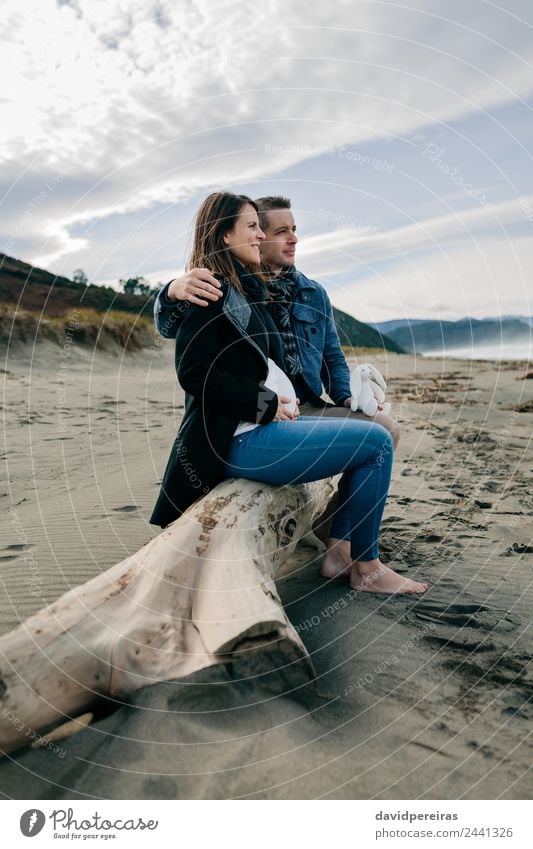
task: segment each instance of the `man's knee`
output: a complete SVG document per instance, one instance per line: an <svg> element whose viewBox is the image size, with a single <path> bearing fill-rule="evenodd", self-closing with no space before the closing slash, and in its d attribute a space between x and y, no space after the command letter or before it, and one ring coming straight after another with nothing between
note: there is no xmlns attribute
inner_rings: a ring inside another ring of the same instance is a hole
<svg viewBox="0 0 533 849"><path fill-rule="evenodd" d="M303 407L301 410L302 415L323 415L329 418L332 417L343 419L353 419L365 421L374 421L382 426L388 431L392 438L395 450L399 442L401 429L398 421L392 417L379 412L373 417L368 417L360 411L353 412L349 407L339 407L331 408L322 409L318 408L308 408L302 413Z"/></svg>
<svg viewBox="0 0 533 849"><path fill-rule="evenodd" d="M397 447L400 439L401 428L398 421L392 417L387 415L378 415L376 417L376 421L384 427L385 427L392 437L395 451Z"/></svg>
<svg viewBox="0 0 533 849"><path fill-rule="evenodd" d="M384 426L383 422L375 422L375 424L379 424L381 426L375 430L380 432L375 434L379 445L379 449L387 454L392 454L394 451L394 442L392 434L390 430Z"/></svg>
<svg viewBox="0 0 533 849"><path fill-rule="evenodd" d="M394 459L394 444L392 435L389 429L385 427L384 423L378 421L374 418L371 422L371 427L367 434L368 443L367 444L374 459L381 466L385 464L392 466ZM353 449L357 452L358 448L357 446Z"/></svg>
<svg viewBox="0 0 533 849"><path fill-rule="evenodd" d="M396 450L400 439L401 428L399 423L395 418L390 418L391 426L390 433L392 437L394 445L394 449Z"/></svg>

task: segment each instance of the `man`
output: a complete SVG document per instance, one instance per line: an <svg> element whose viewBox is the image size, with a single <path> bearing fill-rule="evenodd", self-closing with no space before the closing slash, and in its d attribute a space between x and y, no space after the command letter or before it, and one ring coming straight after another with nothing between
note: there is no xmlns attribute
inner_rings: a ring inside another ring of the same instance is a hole
<svg viewBox="0 0 533 849"><path fill-rule="evenodd" d="M350 371L341 347L333 316L332 306L326 291L319 283L308 278L295 267L296 227L289 199L280 196L257 198L260 224L266 236L260 247L262 266L269 276L269 289L272 299L272 314L283 339L285 349L286 369L300 400L300 415L369 419L362 412L351 412ZM154 307L154 316L158 333L167 338L175 338L180 317L190 302L204 307L221 296L220 284L206 268L196 268L171 281L159 292ZM345 573L350 558L349 541L328 539L327 551L321 572L326 578ZM390 432L396 448L399 437L399 424L393 419L379 411L373 418ZM321 399L324 389L334 403Z"/></svg>

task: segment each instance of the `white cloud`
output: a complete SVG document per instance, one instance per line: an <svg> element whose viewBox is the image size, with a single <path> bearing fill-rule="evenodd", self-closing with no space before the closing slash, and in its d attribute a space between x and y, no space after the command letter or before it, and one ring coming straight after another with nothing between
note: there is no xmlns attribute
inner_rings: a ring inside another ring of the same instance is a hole
<svg viewBox="0 0 533 849"><path fill-rule="evenodd" d="M340 275L353 266L354 262L364 264L390 262L397 258L405 260L414 257L421 252L446 252L454 243L467 241L475 243L481 236L491 234L497 238L506 237L507 227L518 228L524 233L531 231L533 225L525 217L524 207L533 209L533 196L523 196L519 199L475 207L419 221L385 231L374 227L346 227L309 237L302 242L298 252L298 261L313 269L314 274L332 277Z"/></svg>
<svg viewBox="0 0 533 849"><path fill-rule="evenodd" d="M34 189L21 202L11 193L2 206L3 234L14 232L34 192L67 168L68 174L35 213L26 218L19 246L48 265L78 251L83 242L70 234L77 223L117 218L159 203L175 202L209 186L264 179L312 156L309 147L346 145L373 139L403 137L420 128L528 95L533 89L533 44L528 27L497 8L478 2L454 7L458 23L448 22L449 3L420 1L412 10L396 3L340 2L314 7L304 0L289 3L274 0L252 7L248 3L201 0L189 4L160 0L80 0L58 4L48 0L7 0L3 5L5 20L0 75L11 82L2 96L3 141L0 147L0 189L8 191L23 169L30 166ZM284 148L272 154L272 145Z"/></svg>
<svg viewBox="0 0 533 849"><path fill-rule="evenodd" d="M406 317L431 317L443 319L456 319L468 315L480 318L489 315L516 313L530 315L533 311L533 294L530 281L533 277L533 217L528 221L527 213L533 209L533 196L486 206L477 206L460 213L444 215L386 231L370 232L364 229L344 228L331 234L313 237L303 242L298 264L310 274L329 279L329 290L334 304L368 323ZM350 282L350 270L357 281Z"/></svg>
<svg viewBox="0 0 533 849"><path fill-rule="evenodd" d="M472 234L472 239L440 244L438 250L417 255L410 253L392 258L387 266L371 259L366 266L364 275L353 283L347 274L340 280L331 280L328 288L333 303L365 322L376 322L399 318L424 318L455 319L470 315L479 318L503 314L533 315L533 293L530 282L533 277L533 231L528 235L506 239L502 234L497 238L486 233ZM357 269L358 255L352 257L353 268Z"/></svg>

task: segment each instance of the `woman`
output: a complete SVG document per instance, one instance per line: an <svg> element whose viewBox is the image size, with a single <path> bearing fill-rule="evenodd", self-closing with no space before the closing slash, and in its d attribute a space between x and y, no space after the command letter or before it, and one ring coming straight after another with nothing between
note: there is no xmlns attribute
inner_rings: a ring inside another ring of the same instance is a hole
<svg viewBox="0 0 533 849"><path fill-rule="evenodd" d="M191 504L226 477L243 477L271 484L295 484L321 479L343 472L339 493L339 501L330 536L350 542L351 564L339 566L337 574L348 573L352 588L363 591L420 593L428 586L402 577L381 563L378 554L378 532L389 486L393 454L393 440L385 428L371 421L314 417L298 418L298 405L293 386L284 372L284 353L281 338L269 312L267 291L258 276L260 268L260 243L265 237L259 226L256 203L244 196L217 192L206 198L196 217L194 241L189 267L207 267L221 281L223 297L202 308L184 301L186 311L181 320L176 338L176 367L179 382L187 394L185 415L172 449L163 478L161 490L150 521L163 527L175 519Z"/></svg>

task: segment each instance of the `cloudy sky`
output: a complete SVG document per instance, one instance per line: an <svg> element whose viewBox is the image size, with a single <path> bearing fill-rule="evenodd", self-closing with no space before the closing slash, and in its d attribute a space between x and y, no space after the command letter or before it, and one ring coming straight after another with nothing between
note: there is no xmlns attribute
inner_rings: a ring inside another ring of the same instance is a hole
<svg viewBox="0 0 533 849"><path fill-rule="evenodd" d="M115 284L119 277L143 275L156 284L183 269L194 209L212 188L225 188L256 196L281 192L291 197L301 239L297 265L326 286L334 303L367 322L402 317L458 318L465 315L532 314L533 257L533 5L527 0L391 0L345 0L315 5L306 0L265 0L261 3L216 0L3 0L2 48L0 52L0 251L69 277L81 266L93 282Z"/></svg>

